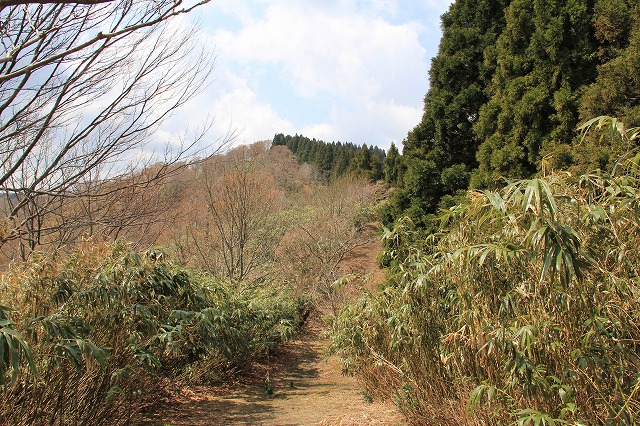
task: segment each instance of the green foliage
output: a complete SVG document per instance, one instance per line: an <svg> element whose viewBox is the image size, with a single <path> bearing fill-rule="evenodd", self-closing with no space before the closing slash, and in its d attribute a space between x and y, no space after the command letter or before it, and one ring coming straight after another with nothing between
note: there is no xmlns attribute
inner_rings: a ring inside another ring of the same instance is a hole
<svg viewBox="0 0 640 426"><path fill-rule="evenodd" d="M640 87L640 7L635 1L615 0L601 0L596 2L595 9L594 24L595 36L600 44L598 55L601 62L599 66L597 80L588 86L582 98L580 108L581 117L586 120L591 117L602 115L615 115L631 126L640 125L640 109L639 105Z"/></svg>
<svg viewBox="0 0 640 426"><path fill-rule="evenodd" d="M504 7L508 2L504 0L483 0L476 2L455 2L442 18L443 34L440 44L438 56L433 59L430 70L430 89L425 98L424 114L421 122L408 136L404 144L406 155L434 161L443 169L457 162L471 167L475 161L474 154L477 143L472 130L473 124L477 120L481 105L488 101L484 89L491 77L492 65L483 63L485 49L494 44L503 26Z"/></svg>
<svg viewBox="0 0 640 426"><path fill-rule="evenodd" d="M564 172L542 178L512 181L499 191L469 192L466 201L440 213L442 228L421 242L413 228L402 221L384 234L388 249L383 261L392 268L387 285L377 293L370 294L337 314L332 327L332 347L345 359L345 368L364 377L368 390L391 396L415 424L456 424L468 423L532 425L541 424L637 424L640 414L640 290L638 276L640 233L640 171L635 149L619 160L613 174L587 174L577 179ZM599 118L584 125L585 129L596 126L613 130L613 136L629 142L636 140L639 132L609 118ZM464 405L466 399L467 412L450 412L448 407Z"/></svg>
<svg viewBox="0 0 640 426"><path fill-rule="evenodd" d="M385 182L392 184L397 184L400 176L400 171L401 167L400 163L401 159L400 154L397 148L394 143L392 143L384 159L383 171L384 177Z"/></svg>
<svg viewBox="0 0 640 426"><path fill-rule="evenodd" d="M439 178L440 172L437 165L434 161L415 159L407 160L408 169L404 177L404 186L410 197L416 203L424 207L426 212L436 202L441 191Z"/></svg>
<svg viewBox="0 0 640 426"><path fill-rule="evenodd" d="M461 184L464 190L468 184L466 175L476 166L476 150L481 141L475 134L473 128L478 119L481 106L489 100L486 89L491 79L495 65L490 61L484 61L485 51L494 45L504 26L504 8L509 2L505 0L482 0L477 2L461 1L454 2L442 18L443 35L440 44L438 56L433 59L430 70L430 89L426 95L422 120L408 135L403 144L407 174L415 174L414 167L422 168L420 161L432 161L435 169L441 171L455 166L458 182L441 182L440 176L431 176L426 184L430 187L430 196L420 201L421 209L412 208L413 212L422 215L435 212L440 198L444 195L453 195ZM453 177L449 172L442 177L446 179ZM411 215L414 220L421 221L419 216ZM458 169L459 165L464 165L464 171Z"/></svg>
<svg viewBox="0 0 640 426"><path fill-rule="evenodd" d="M411 203L408 192L402 189L398 189L378 208L378 217L381 223L386 226L392 225L397 218L401 217L404 212L408 209Z"/></svg>
<svg viewBox="0 0 640 426"><path fill-rule="evenodd" d="M612 170L614 174L620 170L620 166L632 164L628 161L633 155L637 155L636 150L640 133L640 127L627 128L621 120L607 116L600 116L587 121L577 128L581 133L581 150L576 150L577 154L585 165L592 166L588 169ZM600 130L597 132L591 131L595 129ZM583 169L583 165L577 169Z"/></svg>
<svg viewBox="0 0 640 426"><path fill-rule="evenodd" d="M19 320L15 324L4 318L1 331L11 351L9 359L13 375L10 388L5 388L4 400L0 407L0 420L16 425L27 413L10 407L19 400L32 412L65 422L72 421L75 415L89 416L100 409L106 423L118 421L123 406L133 406L142 388L147 392L154 392L156 375L188 379L193 366L205 363L211 370L206 375L215 378L246 368L253 359L277 348L279 343L290 338L298 327L305 309L301 301L285 288L273 285L250 289L239 289L165 260L162 252L153 250L141 255L117 244L112 251L94 255L78 252L63 260L42 260L42 264L30 263L17 267L3 278L5 283L14 283L3 296L22 301ZM67 379L68 375L84 383L87 398L98 398L99 403L92 403L76 392ZM32 373L38 370L42 379L20 373L18 363L21 358L26 359ZM96 405L87 412L74 414L73 405L82 406L87 403ZM51 406L56 397L68 398L68 403ZM15 326L25 338L9 330L9 326Z"/></svg>
<svg viewBox="0 0 640 426"><path fill-rule="evenodd" d="M365 144L361 148L351 143L332 142L328 143L320 140L312 139L299 135L292 136L280 134L276 134L272 142L272 146L286 146L293 152L300 163L308 163L318 167L322 177L326 180L338 178L347 173L351 173L357 176L363 176L374 182L383 178L383 165L385 161L386 153L378 147L369 147Z"/></svg>
<svg viewBox="0 0 640 426"><path fill-rule="evenodd" d="M455 164L450 167L443 169L441 173L440 180L442 184L443 191L447 194L453 194L457 191L466 189L469 184L469 173L466 166L463 164Z"/></svg>
<svg viewBox="0 0 640 426"><path fill-rule="evenodd" d="M15 323L9 318L10 309L0 305L0 388L14 383L18 378L22 361L26 361L29 369L32 374L37 375L37 371L30 346L20 333L14 330Z"/></svg>
<svg viewBox="0 0 640 426"><path fill-rule="evenodd" d="M576 139L574 130L579 121L606 114L619 117L631 126L640 125L640 6L633 0L558 1L554 0L497 0L467 1L457 0L442 17L443 34L438 53L429 70L430 88L425 97L423 118L404 140L403 162L411 175L413 167L422 168L422 162L431 162L445 174L429 177L427 184L432 192L429 197L407 202L388 210L410 215L415 222L424 222L423 216L436 213L441 197L454 195L459 188L494 189L504 186L504 179L519 179L566 169L579 174L612 167L618 156L617 147L600 143L591 137ZM450 168L464 166L463 176L452 186ZM408 195L412 198L417 191L409 190ZM399 187L408 190L403 180Z"/></svg>
<svg viewBox="0 0 640 426"><path fill-rule="evenodd" d="M513 0L506 11L506 25L488 59L498 64L488 89L492 99L481 108L479 120L475 127L477 135L482 142L478 150L479 169L474 181L477 186L492 187L499 177L517 178L529 176L537 170L541 150L554 141L570 141L577 121L577 103L579 88L593 81L595 74L595 65L592 53L595 49L591 41L590 15L588 5L581 1L558 2L550 1Z"/></svg>

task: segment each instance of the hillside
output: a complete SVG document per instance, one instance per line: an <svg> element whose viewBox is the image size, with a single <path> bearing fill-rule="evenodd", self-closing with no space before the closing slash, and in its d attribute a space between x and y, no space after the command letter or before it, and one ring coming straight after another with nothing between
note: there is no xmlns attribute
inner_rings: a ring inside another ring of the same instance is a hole
<svg viewBox="0 0 640 426"><path fill-rule="evenodd" d="M119 215L120 223L108 221L76 229L76 236L55 250L43 240L24 262L14 262L2 273L0 283L0 383L3 393L0 402L0 424L40 424L45 421L117 425L136 423L168 389L206 386L213 391L238 380L270 381L270 362L283 354L293 363L318 361L326 344L316 329L308 339L287 344L306 326L307 317L335 313L373 270L379 246L367 252L371 258L366 268L350 265L348 260L375 241L374 209L385 188L370 183L368 178L348 174L325 183L313 166L299 163L289 149L264 142L237 148L196 163L176 167L145 191L131 191L128 182L110 181L110 191L118 198L95 199L92 212L129 212L132 216ZM326 374L336 380L313 397L319 399L327 392L343 392L363 403L353 381L339 379L340 364L335 361ZM349 284L334 285L344 274L353 274ZM142 170L141 176L153 174L155 169ZM60 210L67 215L89 212Z"/></svg>
<svg viewBox="0 0 640 426"><path fill-rule="evenodd" d="M431 64L422 117L406 135L401 154L393 143L387 152L377 147L276 133L273 139L234 147L234 132L210 141L207 132L216 126L209 117L183 134L166 130L191 117L171 115L205 90L215 57L183 17L207 3L86 1L74 2L2 2L0 86L0 425L362 424L559 426L637 425L640 419L640 1L628 0L453 0L441 18L442 38ZM366 106L362 112L315 106L342 120L353 119L355 137L383 115L398 122L416 110L381 94L399 83L391 72L386 86L364 76L364 63L350 51L331 66L352 75L338 82L323 67L300 67L314 77L290 91L310 96L321 91L310 80L337 85ZM373 1L371 21L355 19L359 44L375 39L395 54L426 33L418 16L408 24L390 25L408 10ZM334 135L331 124L298 125L270 114L272 106L253 94L264 84L235 77L234 92L259 103L259 118L287 129L303 128ZM318 2L323 19L330 9L358 10L369 3ZM276 57L262 56L260 65L280 69ZM261 29L262 20L239 19ZM390 45L392 33L407 41ZM284 94L290 87L274 87L272 93Z"/></svg>
<svg viewBox="0 0 640 426"><path fill-rule="evenodd" d="M334 319L331 334L333 347L343 357L345 367L362 378L366 390L396 403L411 424L468 425L633 425L640 420L640 350L638 266L640 170L640 43L640 5L635 1L457 0L442 17L443 36L429 72L430 86L426 94L422 120L409 132L399 162L398 189L382 209L385 249L379 259L388 269L387 279L381 289L345 306Z"/></svg>
<svg viewBox="0 0 640 426"><path fill-rule="evenodd" d="M366 143L361 148L351 143L332 142L328 143L320 140L310 139L300 135L290 136L291 135L276 134L272 142L272 146L285 146L290 149L300 163L307 163L316 167L325 180L335 179L346 174L352 174L358 176L363 176L374 182L383 178L384 174L383 168L386 156L385 151L377 147L367 147Z"/></svg>

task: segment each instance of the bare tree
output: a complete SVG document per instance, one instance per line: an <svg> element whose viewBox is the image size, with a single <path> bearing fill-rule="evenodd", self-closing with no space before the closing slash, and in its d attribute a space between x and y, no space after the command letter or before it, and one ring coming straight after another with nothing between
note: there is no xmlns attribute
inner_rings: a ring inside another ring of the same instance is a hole
<svg viewBox="0 0 640 426"><path fill-rule="evenodd" d="M209 243L216 241L213 249L216 260L213 264L217 264L213 269L236 282L242 282L259 267L264 267L275 244L278 230L271 221L280 192L276 188L272 177L265 174L264 165L257 164L266 158L264 145L256 144L248 147L240 147L205 168L204 181L209 218L208 225L212 228L210 233L215 236Z"/></svg>
<svg viewBox="0 0 640 426"><path fill-rule="evenodd" d="M313 214L292 229L280 240L277 253L283 260L280 265L280 278L294 284L302 294L314 296L325 302L335 311L341 305L343 294L336 291L334 284L343 274L355 272L343 269L345 261L361 247L368 245L374 237L370 232L364 232L366 221L371 220L369 210L375 201L375 187L362 178L346 176L318 188L313 197Z"/></svg>
<svg viewBox="0 0 640 426"><path fill-rule="evenodd" d="M0 190L4 195L0 203L6 217L0 237L0 248L13 239L29 250L43 243L43 238L60 238L71 226L69 214L63 219L65 203L84 198L83 207L91 209L90 197L107 200L113 196L116 186L111 183L126 176L131 187L145 188L193 151L204 136L207 125L191 138L179 141L161 160L165 166L154 173L140 173L140 165L124 167L124 160L137 154L144 158L144 147L151 142L154 132L171 113L202 90L213 66L214 57L210 50L196 42L196 32L191 26L178 25L175 18L190 12L210 0L201 0L188 5L179 0L136 0L22 1L1 0L0 5L0 74ZM90 213L82 219L91 221ZM92 205L104 207L104 202Z"/></svg>

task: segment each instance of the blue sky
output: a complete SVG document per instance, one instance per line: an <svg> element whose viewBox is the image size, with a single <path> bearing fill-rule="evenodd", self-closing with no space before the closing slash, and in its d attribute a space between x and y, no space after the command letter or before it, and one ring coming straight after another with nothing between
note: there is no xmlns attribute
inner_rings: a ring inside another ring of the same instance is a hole
<svg viewBox="0 0 640 426"><path fill-rule="evenodd" d="M205 42L217 51L217 59L212 83L203 94L186 108L186 115L194 119L208 111L216 117L211 137L223 135L230 127L238 131L237 143L247 143L272 138L275 133L299 134L324 140L363 143L388 148L392 141L399 143L420 120L424 95L428 88L428 68L432 57L436 55L440 36L439 16L449 8L450 0L214 0L202 8L193 18L200 24Z"/></svg>

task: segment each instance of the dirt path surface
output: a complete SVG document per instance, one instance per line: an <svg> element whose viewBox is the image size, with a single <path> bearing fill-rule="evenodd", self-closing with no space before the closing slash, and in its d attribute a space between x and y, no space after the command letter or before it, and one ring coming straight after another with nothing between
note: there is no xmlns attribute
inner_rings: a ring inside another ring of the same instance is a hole
<svg viewBox="0 0 640 426"><path fill-rule="evenodd" d="M324 356L327 343L322 337L322 328L316 321L312 321L296 340L288 342L279 356L273 361L268 369L272 393L268 396L267 387L264 380L254 380L231 389L223 389L203 387L184 389L160 412L155 413L140 425L177 426L232 425L320 425L324 426L343 425L403 425L402 417L393 406L366 402L356 380L352 377L342 376L340 359Z"/></svg>
<svg viewBox="0 0 640 426"><path fill-rule="evenodd" d="M298 425L345 426L396 426L405 424L402 417L393 405L367 402L355 378L342 375L342 364L338 358L324 356L328 343L323 336L324 324L316 318L310 318L298 338L284 344L280 352L268 365L257 365L253 378L231 387L224 388L206 387L194 387L175 391L171 397L159 404L163 408L149 416L140 426L174 426L255 425L288 426ZM370 276L365 285L370 289L376 288L384 279L384 272L378 269L376 257L382 249L380 241L375 234L377 227L369 224L363 232L363 242L344 259L341 265L344 272ZM359 291L352 292L346 291L345 299L358 296ZM268 374L270 381L270 392L266 392L268 387L264 381Z"/></svg>

